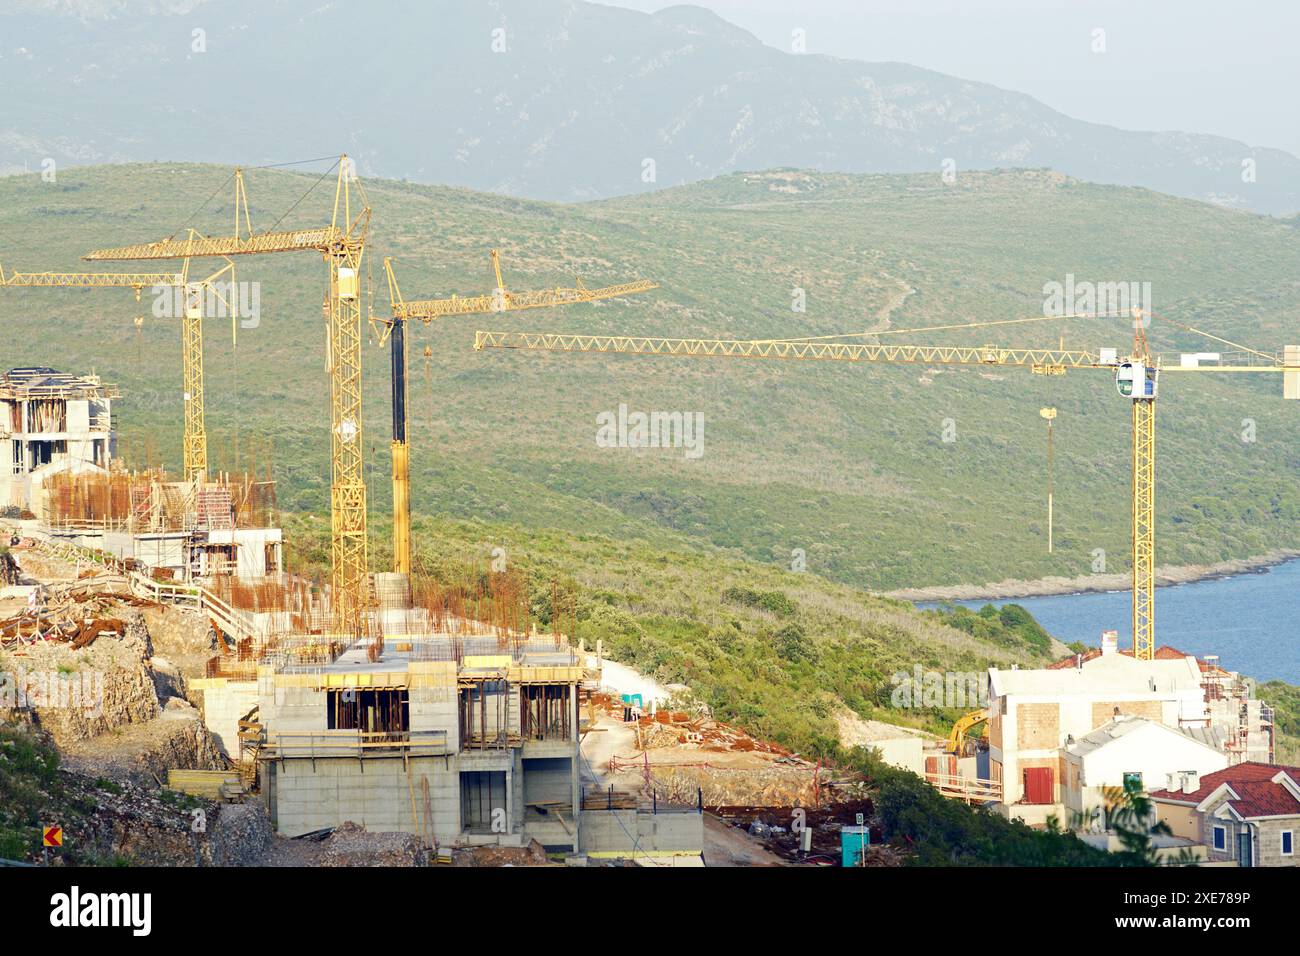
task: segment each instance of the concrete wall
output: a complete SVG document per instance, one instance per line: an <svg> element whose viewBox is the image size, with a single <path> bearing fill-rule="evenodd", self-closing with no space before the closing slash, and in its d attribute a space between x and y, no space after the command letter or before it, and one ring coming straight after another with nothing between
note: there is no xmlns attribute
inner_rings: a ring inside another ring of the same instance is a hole
<svg viewBox="0 0 1300 956"><path fill-rule="evenodd" d="M279 571L280 567L268 567L266 559L267 545L274 545L277 556L275 560L280 562L279 553L283 533L277 528L252 528L248 529L215 529L208 532L208 543L212 545L225 544L236 545L237 574L256 577Z"/></svg>
<svg viewBox="0 0 1300 956"><path fill-rule="evenodd" d="M269 789L274 824L281 835L292 836L351 821L372 831L421 833L426 823L441 843L454 843L459 834L459 779L452 760L438 757L412 758L408 761L397 758L335 759L267 761L264 786Z"/></svg>
<svg viewBox="0 0 1300 956"><path fill-rule="evenodd" d="M519 840L502 840L507 835L519 835L522 824L522 784L517 752L508 749L467 750L456 756L454 763L458 772L457 789L458 812L462 814L460 825L461 833L467 837L471 836L470 828L474 827L471 842L476 844L504 842L515 846ZM490 802L482 806L477 806L467 815L460 806L462 787L472 788L469 792L481 793L486 791L472 789L477 784L466 775L489 773L499 775L500 784L494 784ZM506 835L488 830L491 813L498 809L505 810L509 829ZM476 823L471 817L475 813L483 814L484 818Z"/></svg>
<svg viewBox="0 0 1300 956"><path fill-rule="evenodd" d="M258 682L259 688L259 712L261 722L266 725L271 736L278 732L316 730L323 730L327 727L326 694L324 690L301 687L277 687L271 677L261 677Z"/></svg>
<svg viewBox="0 0 1300 956"><path fill-rule="evenodd" d="M536 802L554 803L558 802L571 806L573 801L573 761L562 758L547 758L543 759L522 759L522 799L525 804Z"/></svg>
<svg viewBox="0 0 1300 956"><path fill-rule="evenodd" d="M423 687L418 681L408 688L408 697L410 730L414 732L422 731L443 730L447 733L448 747L454 752L460 748L454 665L447 661L447 668L442 686L431 684Z"/></svg>
<svg viewBox="0 0 1300 956"><path fill-rule="evenodd" d="M925 772L925 764L923 752L924 741L921 737L908 735L895 738L871 741L867 746L878 751L882 762L908 770L922 776Z"/></svg>
<svg viewBox="0 0 1300 956"><path fill-rule="evenodd" d="M238 721L260 702L256 681L230 681L224 678L206 678L191 682L191 687L203 692L203 715L206 726L224 752L233 759L239 759Z"/></svg>
<svg viewBox="0 0 1300 956"><path fill-rule="evenodd" d="M149 536L137 535L134 544L134 557L151 567L162 567L180 569L185 565L184 545L187 535L180 533L169 535Z"/></svg>
<svg viewBox="0 0 1300 956"><path fill-rule="evenodd" d="M582 853L627 856L649 854L662 854L684 852L703 853L704 816L696 812L655 813L633 810L586 810L581 813L579 848Z"/></svg>

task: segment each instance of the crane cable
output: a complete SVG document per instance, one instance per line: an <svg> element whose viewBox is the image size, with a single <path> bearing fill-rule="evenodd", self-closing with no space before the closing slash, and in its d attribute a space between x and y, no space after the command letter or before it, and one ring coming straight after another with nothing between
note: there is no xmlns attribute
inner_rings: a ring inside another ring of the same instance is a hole
<svg viewBox="0 0 1300 956"><path fill-rule="evenodd" d="M1248 346L1200 330L1164 316L1156 314L1148 310L1141 310L1141 312L1150 318L1175 326L1183 330L1229 346L1265 359L1271 363L1277 362L1276 356L1268 354Z"/></svg>
<svg viewBox="0 0 1300 956"><path fill-rule="evenodd" d="M334 164L296 200L279 218L269 231L273 231L338 165L338 158L326 156L312 159L260 165L244 168L251 169L272 169L317 163L333 158ZM193 222L199 213L224 189L233 181L235 175L232 171L185 219L184 223L165 238L173 240L179 232L186 228L188 223Z"/></svg>
<svg viewBox="0 0 1300 956"><path fill-rule="evenodd" d="M336 158L334 163L281 215L267 232L273 232L293 210L305 200L309 194L339 166L339 160Z"/></svg>
<svg viewBox="0 0 1300 956"><path fill-rule="evenodd" d="M1103 314L1070 314L1058 316L1039 316L914 328L889 329L874 331L845 332L818 336L806 336L751 340L757 344L768 344L782 342L807 342L827 340L839 338L876 336L978 328L1034 322L1084 318L1113 318L1122 317L1121 313L1107 313Z"/></svg>

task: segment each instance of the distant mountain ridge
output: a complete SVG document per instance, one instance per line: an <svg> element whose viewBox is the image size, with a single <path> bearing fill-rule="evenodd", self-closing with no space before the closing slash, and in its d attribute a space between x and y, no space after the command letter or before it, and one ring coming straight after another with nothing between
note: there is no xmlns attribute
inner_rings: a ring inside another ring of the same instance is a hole
<svg viewBox="0 0 1300 956"><path fill-rule="evenodd" d="M351 6L307 0L21 0L0 13L0 83L6 91L6 111L0 119L0 171L38 170L46 157L60 164L164 160L271 163L351 151L364 173L553 200L580 200L636 193L736 171L786 167L851 172L933 172L1015 167L1052 167L1079 179L1147 188L1233 207L1285 216L1300 209L1300 159L1286 152L1188 132L1132 132L1072 119L1023 94L899 63L870 63L780 51L701 7L675 6L651 14L571 0L499 0L492 2L390 0Z"/></svg>

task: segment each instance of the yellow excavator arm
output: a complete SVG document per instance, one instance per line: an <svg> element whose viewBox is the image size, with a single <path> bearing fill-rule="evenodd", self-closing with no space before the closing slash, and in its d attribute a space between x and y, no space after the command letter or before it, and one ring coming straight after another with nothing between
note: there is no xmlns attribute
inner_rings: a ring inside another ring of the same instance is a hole
<svg viewBox="0 0 1300 956"><path fill-rule="evenodd" d="M963 749L965 740L970 731L980 724L985 722L990 718L986 709L980 709L966 713L954 723L945 747L945 752L960 755Z"/></svg>

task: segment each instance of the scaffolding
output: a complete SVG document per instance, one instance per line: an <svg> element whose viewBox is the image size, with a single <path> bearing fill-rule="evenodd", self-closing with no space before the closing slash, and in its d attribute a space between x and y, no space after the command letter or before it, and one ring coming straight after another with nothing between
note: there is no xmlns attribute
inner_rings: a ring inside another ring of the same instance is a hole
<svg viewBox="0 0 1300 956"><path fill-rule="evenodd" d="M205 482L185 482L172 479L163 470L131 471L117 469L107 472L78 473L60 472L48 477L44 484L46 492L45 521L51 529L61 531L123 531L131 534L268 528L277 526L278 514L274 481L247 474L220 473Z"/></svg>

